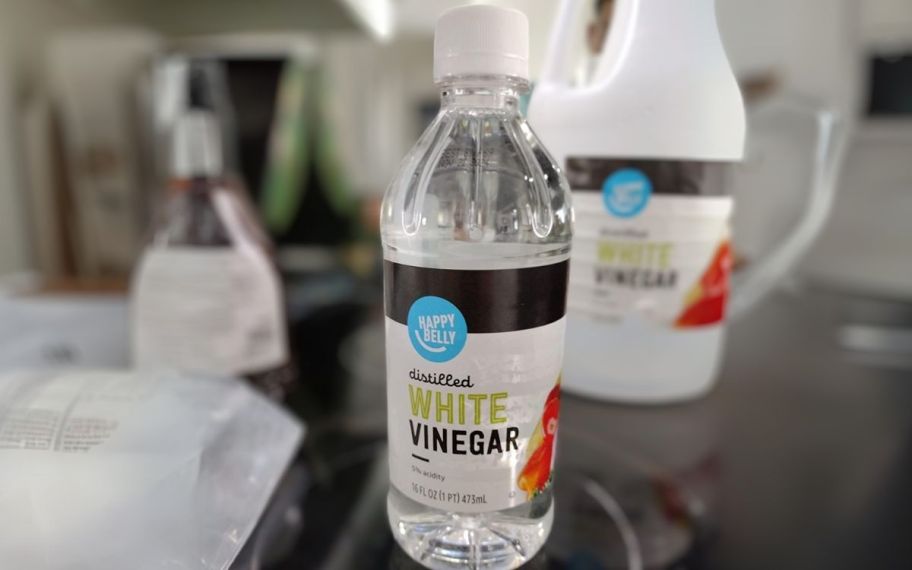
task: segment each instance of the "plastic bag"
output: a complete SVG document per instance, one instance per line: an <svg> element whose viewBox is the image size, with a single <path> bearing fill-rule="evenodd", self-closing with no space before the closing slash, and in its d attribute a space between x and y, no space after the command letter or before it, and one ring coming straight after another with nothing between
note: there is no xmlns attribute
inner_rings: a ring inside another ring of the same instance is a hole
<svg viewBox="0 0 912 570"><path fill-rule="evenodd" d="M191 376L160 372L71 371L66 372L30 371L0 375L0 568L31 570L98 570L223 569L229 566L248 537L302 437L303 429L296 420L238 380Z"/></svg>

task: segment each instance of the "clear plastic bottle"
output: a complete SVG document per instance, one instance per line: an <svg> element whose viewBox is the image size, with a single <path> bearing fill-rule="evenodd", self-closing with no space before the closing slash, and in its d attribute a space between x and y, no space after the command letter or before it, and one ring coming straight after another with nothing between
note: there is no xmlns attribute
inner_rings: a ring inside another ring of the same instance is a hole
<svg viewBox="0 0 912 570"><path fill-rule="evenodd" d="M540 549L550 531L552 507L550 479L557 422L572 217L568 187L556 164L519 112L518 99L528 88L527 64L528 24L523 13L490 6L470 6L447 11L438 22L435 41L435 79L441 90L441 111L406 158L384 197L381 216L384 259L391 486L387 512L395 538L409 555L431 568L516 568Z"/></svg>

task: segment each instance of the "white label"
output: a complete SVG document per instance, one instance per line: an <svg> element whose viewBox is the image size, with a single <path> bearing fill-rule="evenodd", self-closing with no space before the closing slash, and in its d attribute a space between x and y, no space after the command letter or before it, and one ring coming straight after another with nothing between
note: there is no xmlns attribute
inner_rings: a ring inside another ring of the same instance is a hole
<svg viewBox="0 0 912 570"><path fill-rule="evenodd" d="M464 345L450 361L434 363L419 354L410 338L410 327L386 317L390 464L392 484L407 496L423 504L448 511L474 513L506 509L524 503L550 484L559 400L559 380L562 360L565 318L540 327L508 332L466 334ZM433 347L457 340L451 326L427 322L427 336Z"/></svg>
<svg viewBox="0 0 912 570"><path fill-rule="evenodd" d="M263 371L283 364L288 357L281 289L277 274L262 251L254 247L225 248L177 247L149 249L144 255L134 282L133 333L134 356L138 366L167 366L182 370L233 375Z"/></svg>
<svg viewBox="0 0 912 570"><path fill-rule="evenodd" d="M573 192L576 219L570 278L569 310L607 322L621 323L632 315L667 326L682 328L712 324L722 320L728 291L728 277L730 268L729 225L733 198L726 196L671 195L651 195L646 206L633 215L622 217L606 211L606 199L601 191Z"/></svg>

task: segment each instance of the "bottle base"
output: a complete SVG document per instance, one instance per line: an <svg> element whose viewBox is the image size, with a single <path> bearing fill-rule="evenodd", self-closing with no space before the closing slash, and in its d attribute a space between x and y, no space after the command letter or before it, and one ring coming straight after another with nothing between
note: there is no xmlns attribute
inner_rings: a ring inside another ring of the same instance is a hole
<svg viewBox="0 0 912 570"><path fill-rule="evenodd" d="M553 519L553 506L548 496L547 507L540 517L517 516L508 511L479 514L450 513L424 507L418 512L409 513L410 509L404 503L419 505L392 488L388 498L387 512L394 538L409 556L424 566L433 570L471 569L497 570L517 568L534 556L541 548L550 532Z"/></svg>
<svg viewBox="0 0 912 570"><path fill-rule="evenodd" d="M586 317L576 316L568 320L562 390L575 395L616 403L658 405L675 403L696 399L708 393L714 386L724 345L724 324L705 326L683 331L632 320L622 325L610 325L594 321Z"/></svg>

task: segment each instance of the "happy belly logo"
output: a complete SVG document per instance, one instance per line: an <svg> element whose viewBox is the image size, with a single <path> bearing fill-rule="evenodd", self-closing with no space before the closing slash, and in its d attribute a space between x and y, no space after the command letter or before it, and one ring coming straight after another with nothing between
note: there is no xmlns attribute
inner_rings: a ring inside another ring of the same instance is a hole
<svg viewBox="0 0 912 570"><path fill-rule="evenodd" d="M635 168L624 168L615 172L604 181L603 188L603 201L607 210L617 217L628 218L634 217L644 209L649 201L652 191L652 184L648 177L641 171Z"/></svg>
<svg viewBox="0 0 912 570"><path fill-rule="evenodd" d="M418 299L411 305L407 319L410 341L415 350L425 359L432 362L446 362L456 357L463 349L467 339L467 326L464 317L456 306L444 298L433 296L426 296Z"/></svg>

